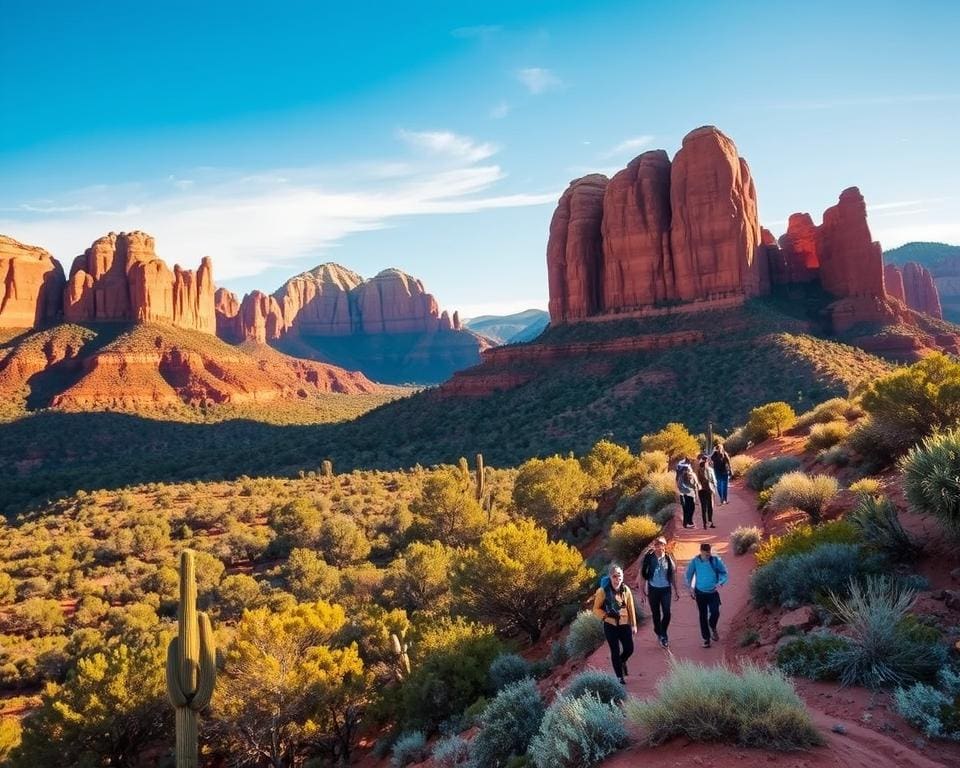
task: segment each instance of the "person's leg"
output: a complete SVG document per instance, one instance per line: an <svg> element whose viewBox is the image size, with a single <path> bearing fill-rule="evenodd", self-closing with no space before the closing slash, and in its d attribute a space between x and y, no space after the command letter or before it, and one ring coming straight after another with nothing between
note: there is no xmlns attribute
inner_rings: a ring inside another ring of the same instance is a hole
<svg viewBox="0 0 960 768"><path fill-rule="evenodd" d="M729 475L717 475L718 494L722 503L727 503L728 497Z"/></svg>
<svg viewBox="0 0 960 768"><path fill-rule="evenodd" d="M683 518L685 527L693 524L693 519L695 511L695 502L693 496L682 496L683 506Z"/></svg>
<svg viewBox="0 0 960 768"><path fill-rule="evenodd" d="M668 629L671 618L671 613L672 591L670 587L662 588L661 604L662 614L661 622L662 638L668 638Z"/></svg>
<svg viewBox="0 0 960 768"><path fill-rule="evenodd" d="M719 640L717 629L719 619L721 602L719 593L715 592L710 595L709 608L709 623L712 639Z"/></svg>
<svg viewBox="0 0 960 768"><path fill-rule="evenodd" d="M655 633L658 638L662 636L662 610L660 594L661 590L659 588L651 587L648 590L648 598L653 626Z"/></svg>
<svg viewBox="0 0 960 768"><path fill-rule="evenodd" d="M617 626L620 635L619 640L622 647L621 658L621 670L624 677L627 673L627 661L633 653L634 647L632 629L629 624Z"/></svg>
<svg viewBox="0 0 960 768"><path fill-rule="evenodd" d="M708 507L710 494L710 490L699 490L699 497L703 527L706 528L708 523Z"/></svg>
<svg viewBox="0 0 960 768"><path fill-rule="evenodd" d="M613 669L617 678L622 678L620 641L618 627L607 622L603 622L603 628L605 637L609 647Z"/></svg>
<svg viewBox="0 0 960 768"><path fill-rule="evenodd" d="M695 595L699 616L699 620L702 639L706 642L710 642L710 636L708 622L708 609L709 595L696 589Z"/></svg>
<svg viewBox="0 0 960 768"><path fill-rule="evenodd" d="M712 491L707 491L705 496L704 505L704 512L707 520L706 521L709 525L713 526L713 514L714 500Z"/></svg>

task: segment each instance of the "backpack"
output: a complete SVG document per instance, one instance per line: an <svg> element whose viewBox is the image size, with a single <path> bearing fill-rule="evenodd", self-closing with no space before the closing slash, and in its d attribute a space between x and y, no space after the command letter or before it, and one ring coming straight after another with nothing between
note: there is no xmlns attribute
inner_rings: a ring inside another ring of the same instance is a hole
<svg viewBox="0 0 960 768"><path fill-rule="evenodd" d="M620 610L616 602L616 597L608 574L600 578L600 587L603 589L605 596L603 607L606 615L611 618L616 618L619 622L620 614ZM627 589L625 582L621 584L621 594L624 594Z"/></svg>
<svg viewBox="0 0 960 768"><path fill-rule="evenodd" d="M656 554L652 550L648 550L641 564L641 577L645 580L649 582L654 574L655 567L654 562L656 558ZM672 556L668 553L666 553L668 564L667 578L669 582L675 570L675 562Z"/></svg>

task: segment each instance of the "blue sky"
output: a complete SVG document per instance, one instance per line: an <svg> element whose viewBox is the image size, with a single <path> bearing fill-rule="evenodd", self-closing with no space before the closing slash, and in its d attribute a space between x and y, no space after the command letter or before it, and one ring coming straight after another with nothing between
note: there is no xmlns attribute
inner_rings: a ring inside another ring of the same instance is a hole
<svg viewBox="0 0 960 768"><path fill-rule="evenodd" d="M960 242L960 157L955 140L960 120L960 2L681 2L365 3L358 8L316 2L82 3L6 1L0 31L0 232L46 248L67 265L101 233L139 228L154 234L160 257L190 268L210 254L217 282L240 292L278 287L287 277L324 261L337 261L367 276L393 265L420 277L443 306L470 315L546 305L545 237L556 198L573 178L594 171L613 173L646 148L676 150L685 132L714 123L734 139L756 177L762 223L779 235L792 211L810 211L816 220L846 186L858 185L868 201L872 231L887 249L913 239Z"/></svg>

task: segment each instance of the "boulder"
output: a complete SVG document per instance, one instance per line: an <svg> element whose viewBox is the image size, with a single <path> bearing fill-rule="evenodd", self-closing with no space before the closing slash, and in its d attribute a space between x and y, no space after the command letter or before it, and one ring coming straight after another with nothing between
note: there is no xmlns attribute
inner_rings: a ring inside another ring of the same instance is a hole
<svg viewBox="0 0 960 768"><path fill-rule="evenodd" d="M819 621L816 613L811 606L803 606L787 613L782 616L779 621L779 625L782 630L786 630L791 628L806 631L817 625Z"/></svg>
<svg viewBox="0 0 960 768"><path fill-rule="evenodd" d="M49 253L38 247L24 244L6 236L0 236L0 328L29 328L55 321L61 313L60 297L63 291L65 279L62 267Z"/></svg>

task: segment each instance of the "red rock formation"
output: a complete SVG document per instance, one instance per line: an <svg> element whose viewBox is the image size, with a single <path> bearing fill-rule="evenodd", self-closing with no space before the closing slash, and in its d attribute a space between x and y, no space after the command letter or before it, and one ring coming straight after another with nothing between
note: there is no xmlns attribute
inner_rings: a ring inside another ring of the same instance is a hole
<svg viewBox="0 0 960 768"><path fill-rule="evenodd" d="M153 238L142 231L107 235L96 240L86 252L74 260L68 282L63 294L63 314L67 321L80 323L114 321L166 323L211 334L216 330L212 268L209 258L204 257L197 272L183 270L177 265L171 273L164 262L155 256Z"/></svg>
<svg viewBox="0 0 960 768"><path fill-rule="evenodd" d="M425 291L422 282L397 269L387 269L355 288L353 294L359 319L359 331L368 334L415 333L434 332L440 328L440 311L435 297Z"/></svg>
<svg viewBox="0 0 960 768"><path fill-rule="evenodd" d="M607 185L604 193L602 217L603 280L601 310L609 312L649 305L676 298L676 291L670 242L671 215L670 190L671 163L665 150L657 150L641 154L614 176Z"/></svg>
<svg viewBox="0 0 960 768"><path fill-rule="evenodd" d="M9 237L0 236L0 328L29 328L56 320L60 310L60 297L65 282L62 267L43 249L21 243Z"/></svg>
<svg viewBox="0 0 960 768"><path fill-rule="evenodd" d="M215 295L216 336L232 343L238 343L243 340L243 336L240 321L240 302L234 293L223 288L218 288Z"/></svg>
<svg viewBox="0 0 960 768"><path fill-rule="evenodd" d="M761 280L756 257L760 237L755 186L746 161L739 157L734 143L714 126L704 126L688 134L673 161L671 172L671 246L678 299L687 301L728 293L741 293L750 297L759 293Z"/></svg>
<svg viewBox="0 0 960 768"><path fill-rule="evenodd" d="M600 308L601 272L603 253L601 228L605 190L608 183L607 177L601 174L592 174L573 181L561 197L551 221L547 252L549 292L549 310L552 321L575 320L590 316Z"/></svg>
<svg viewBox="0 0 960 768"><path fill-rule="evenodd" d="M867 296L884 297L882 249L879 243L873 241L866 219L866 206L862 196L855 186L841 192L838 204L826 210L819 231L820 280L823 287L828 293L838 297Z"/></svg>
<svg viewBox="0 0 960 768"><path fill-rule="evenodd" d="M903 283L903 290L907 306L917 311L939 319L943 317L938 291L931 274L927 269L920 265L909 261L903 267L902 277Z"/></svg>
<svg viewBox="0 0 960 768"><path fill-rule="evenodd" d="M274 295L280 307L286 325L305 335L336 336L351 334L354 330L350 304L350 292L362 284L363 280L359 275L337 264L325 263L286 282Z"/></svg>
<svg viewBox="0 0 960 768"><path fill-rule="evenodd" d="M899 268L893 264L884 264L884 279L885 291L888 296L897 300L904 304L907 304L903 276Z"/></svg>
<svg viewBox="0 0 960 768"><path fill-rule="evenodd" d="M820 266L819 243L819 230L808 213L794 213L789 218L787 231L779 240L780 259L771 264L771 282L776 285L809 282L817 278Z"/></svg>
<svg viewBox="0 0 960 768"><path fill-rule="evenodd" d="M274 297L255 290L245 296L241 304L239 312L241 338L261 343L280 338L285 329L284 319L278 303Z"/></svg>

